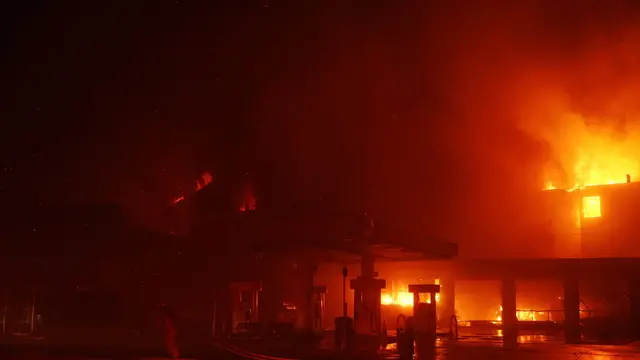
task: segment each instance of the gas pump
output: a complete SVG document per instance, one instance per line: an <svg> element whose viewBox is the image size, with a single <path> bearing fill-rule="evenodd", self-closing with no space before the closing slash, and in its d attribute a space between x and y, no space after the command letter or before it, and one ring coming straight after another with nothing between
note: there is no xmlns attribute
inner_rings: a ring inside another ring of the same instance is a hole
<svg viewBox="0 0 640 360"><path fill-rule="evenodd" d="M250 325L258 322L258 304L259 292L262 290L260 282L234 282L230 284L231 298L231 304L232 308L231 315L232 326L231 333L246 332L250 331Z"/></svg>
<svg viewBox="0 0 640 360"><path fill-rule="evenodd" d="M326 300L326 286L314 286L311 290L310 298L310 302L312 314L311 314L312 324L312 328L315 332L324 330L324 321L326 305L325 298Z"/></svg>
<svg viewBox="0 0 640 360"><path fill-rule="evenodd" d="M417 353L419 357L426 355L435 349L436 333L436 294L440 292L440 285L431 284L429 285L409 285L409 292L413 294L413 300L415 328L415 340Z"/></svg>

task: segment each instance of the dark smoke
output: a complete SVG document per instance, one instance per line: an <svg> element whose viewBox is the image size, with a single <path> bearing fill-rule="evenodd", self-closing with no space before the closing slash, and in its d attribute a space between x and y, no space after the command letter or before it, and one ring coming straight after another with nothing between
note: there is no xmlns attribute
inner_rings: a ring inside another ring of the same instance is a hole
<svg viewBox="0 0 640 360"><path fill-rule="evenodd" d="M258 134L258 143L272 170L288 173L288 183L296 189L298 198L330 194L347 198L354 208L366 208L379 217L427 235L440 234L463 243L474 242L487 249L486 241L519 243L515 235L535 226L534 214L539 204L539 191L550 177L572 181L576 150L585 142L594 143L591 133L597 130L609 140L614 134L619 151L635 156L635 123L639 41L637 27L638 5L631 1L526 1L516 2L497 1L473 5L451 2L431 2L420 9L397 5L392 9L369 10L366 17L329 15L313 31L304 38L312 43L313 56L297 69L277 79L263 89L261 101L265 121Z"/></svg>

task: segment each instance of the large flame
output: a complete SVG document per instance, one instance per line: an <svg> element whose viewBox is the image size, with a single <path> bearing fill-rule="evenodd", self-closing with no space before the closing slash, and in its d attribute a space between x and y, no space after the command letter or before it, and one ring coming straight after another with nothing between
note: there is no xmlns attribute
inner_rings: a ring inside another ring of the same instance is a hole
<svg viewBox="0 0 640 360"><path fill-rule="evenodd" d="M554 144L553 147L558 149L554 155L555 159L561 163L563 174L558 174L558 170L550 166L546 173L555 173L555 178L565 178L561 180L547 180L543 188L550 189L562 188L570 191L596 185L617 184L638 180L636 174L640 173L640 164L637 159L640 148L634 140L634 136L612 128L597 126L591 126L587 124L605 121L601 119L591 119L575 114L570 114L560 118L560 124L568 127L562 137L555 140L561 144Z"/></svg>
<svg viewBox="0 0 640 360"><path fill-rule="evenodd" d="M395 305L405 307L413 307L414 295L408 291L408 286L404 285L399 285L398 290L394 290L387 292L383 292L381 295L381 305ZM440 301L440 294L436 292L435 297L436 304ZM440 283L439 279L435 279L435 285ZM426 300L427 304L431 302L431 300L427 298Z"/></svg>
<svg viewBox="0 0 640 360"><path fill-rule="evenodd" d="M640 133L630 128L623 130L617 129L611 125L620 123L610 119L586 118L577 114L571 114L561 117L560 123L566 128L560 137L552 137L555 163L547 166L546 173L556 175L551 177L555 180L546 180L544 190L564 189L570 192L592 186L618 184L638 181L637 175L640 171L640 164L637 159L640 154L640 148L635 141L640 139ZM574 209L576 227L581 227L584 219L601 217L601 203L600 196L584 196ZM603 127L602 123L610 125ZM588 124L600 124L599 126ZM561 169L558 169L558 161Z"/></svg>
<svg viewBox="0 0 640 360"><path fill-rule="evenodd" d="M516 317L518 321L546 321L550 319L550 311L525 310L516 310ZM501 305L496 313L494 323L502 323L502 316L503 308Z"/></svg>
<svg viewBox="0 0 640 360"><path fill-rule="evenodd" d="M196 181L195 188L194 186L193 193L197 192L201 190L211 183L214 179L212 174L208 172L204 172ZM185 200L185 195L181 195L172 200L172 204L176 204L184 200Z"/></svg>
<svg viewBox="0 0 640 360"><path fill-rule="evenodd" d="M559 54L534 60L520 59L513 61L523 67L509 81L510 86L519 90L513 91L521 129L548 146L548 162L544 168L541 184L545 189L565 189L570 191L591 186L625 183L629 174L632 182L640 180L640 108L637 95L640 90L640 64L637 60L640 53L640 26L621 25L599 29L598 35L592 37L585 33L580 46L563 55Z"/></svg>

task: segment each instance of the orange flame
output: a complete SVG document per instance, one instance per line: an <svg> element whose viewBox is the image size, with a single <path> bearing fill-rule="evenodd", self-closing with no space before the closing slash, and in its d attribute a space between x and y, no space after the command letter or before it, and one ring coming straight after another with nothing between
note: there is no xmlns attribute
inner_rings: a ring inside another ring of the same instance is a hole
<svg viewBox="0 0 640 360"><path fill-rule="evenodd" d="M210 172L204 172L200 177L200 178L196 180L196 185L193 191L194 193L199 191L201 190L211 183L214 179ZM178 197L177 197L172 201L172 205L174 205L180 202L185 200L185 196L183 195Z"/></svg>
<svg viewBox="0 0 640 360"><path fill-rule="evenodd" d="M200 179L196 180L196 183L195 192L202 190L202 189L213 181L213 177L209 172L205 172L201 175Z"/></svg>
<svg viewBox="0 0 640 360"><path fill-rule="evenodd" d="M256 206L257 200L251 183L247 183L243 189L242 198L242 202L238 209L241 212L256 210Z"/></svg>
<svg viewBox="0 0 640 360"><path fill-rule="evenodd" d="M518 321L545 321L549 319L549 312L545 311L529 310L516 310L516 317ZM501 304L499 309L496 313L495 319L492 323L501 323L503 318L502 316L503 308Z"/></svg>
<svg viewBox="0 0 640 360"><path fill-rule="evenodd" d="M385 292L381 294L381 305L397 305L403 307L413 307L414 299L413 293L408 292L408 286L400 286L400 291ZM440 294L436 292L435 297L436 304L440 301ZM434 283L438 284L441 282L437 278ZM432 301L428 298L425 302L429 303Z"/></svg>

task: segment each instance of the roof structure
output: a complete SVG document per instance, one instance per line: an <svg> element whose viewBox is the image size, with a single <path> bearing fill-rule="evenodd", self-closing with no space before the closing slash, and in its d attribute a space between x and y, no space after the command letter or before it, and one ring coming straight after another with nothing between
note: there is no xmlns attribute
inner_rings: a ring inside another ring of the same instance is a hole
<svg viewBox="0 0 640 360"><path fill-rule="evenodd" d="M190 237L202 239L206 244L211 244L212 237L228 237L224 242L226 250L279 253L312 253L326 260L336 260L341 262L360 261L363 241L369 245L369 250L380 261L402 261L448 259L458 256L458 245L445 240L420 236L376 222L375 225L367 215L355 212L337 211L338 205L322 199L292 204L273 204L269 207L258 204L258 209L244 212L238 211L235 196L222 186L214 182L200 191L194 193L176 206L174 210L187 211L191 220Z"/></svg>
<svg viewBox="0 0 640 360"><path fill-rule="evenodd" d="M376 226L370 231L362 215L342 213L295 213L289 214L252 211L222 220L215 221L216 226L210 221L199 225L195 232L201 237L221 230L220 225L224 223L226 236L230 236L227 243L246 248L254 252L273 253L312 253L324 260L334 260L342 262L359 261L364 243L378 261L403 261L449 259L457 256L458 252L457 244L443 240L432 238L424 238L401 231Z"/></svg>

